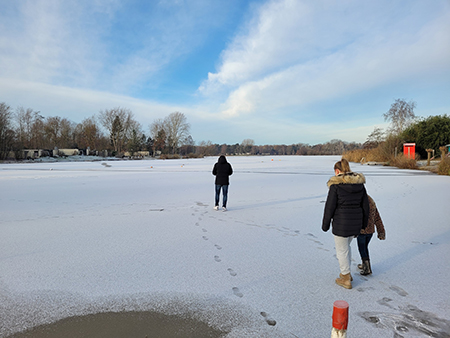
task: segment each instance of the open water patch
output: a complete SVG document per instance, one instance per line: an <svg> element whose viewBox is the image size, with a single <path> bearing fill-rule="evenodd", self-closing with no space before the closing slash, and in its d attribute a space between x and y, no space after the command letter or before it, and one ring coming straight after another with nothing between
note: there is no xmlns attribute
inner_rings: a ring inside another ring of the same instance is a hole
<svg viewBox="0 0 450 338"><path fill-rule="evenodd" d="M131 337L142 338L159 337L170 338L185 337L201 338L205 337L218 338L258 338L262 337L273 338L291 337L290 335L271 325L261 315L259 311L248 307L239 302L239 296L232 299L205 294L163 293L144 293L99 297L85 297L78 294L43 291L28 293L11 293L7 288L2 291L0 287L0 338L48 338L65 337L116 338Z"/></svg>
<svg viewBox="0 0 450 338"><path fill-rule="evenodd" d="M115 312L99 313L82 316L77 316L63 319L51 324L41 325L23 332L17 333L7 337L10 338L61 338L59 337L72 338L86 337L95 338L119 338L128 337L145 338L154 337L177 338L181 337L188 338L223 338L227 333L211 327L205 323L195 319L147 311L137 312Z"/></svg>

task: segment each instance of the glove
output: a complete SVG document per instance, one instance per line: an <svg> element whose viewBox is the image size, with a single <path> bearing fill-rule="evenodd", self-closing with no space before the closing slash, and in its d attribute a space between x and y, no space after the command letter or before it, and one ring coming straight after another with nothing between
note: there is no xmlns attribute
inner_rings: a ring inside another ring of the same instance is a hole
<svg viewBox="0 0 450 338"><path fill-rule="evenodd" d="M385 233L378 233L378 239L383 240L385 240Z"/></svg>

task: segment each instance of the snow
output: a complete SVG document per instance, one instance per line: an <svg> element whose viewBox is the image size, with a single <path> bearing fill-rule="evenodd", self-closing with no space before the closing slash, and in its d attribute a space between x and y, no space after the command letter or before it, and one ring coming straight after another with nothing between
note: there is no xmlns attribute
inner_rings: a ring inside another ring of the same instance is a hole
<svg viewBox="0 0 450 338"><path fill-rule="evenodd" d="M362 277L355 266L360 262L355 239L352 244L353 256L352 273L354 278L352 291L337 286L334 281L339 273L332 234L322 232L321 225L328 178L332 175L337 156L227 157L235 172L230 179L228 212L214 211L214 178L211 173L216 157L202 159L43 163L0 164L0 338L40 324L53 322L65 317L99 312L151 310L194 317L229 333L226 337L328 337L331 332L331 318L334 300L344 300L350 303L348 337L450 337L450 290L449 286L450 224L449 220L450 178L425 172L351 163L352 171L365 173L368 192L376 202L386 229L386 241L380 241L374 236L369 247L374 275Z"/></svg>

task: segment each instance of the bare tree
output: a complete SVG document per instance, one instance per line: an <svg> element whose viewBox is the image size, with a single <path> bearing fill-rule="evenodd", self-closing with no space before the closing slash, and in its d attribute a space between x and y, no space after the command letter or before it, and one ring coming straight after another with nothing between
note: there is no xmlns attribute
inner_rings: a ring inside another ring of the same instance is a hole
<svg viewBox="0 0 450 338"><path fill-rule="evenodd" d="M174 112L167 116L164 121L165 129L167 133L168 146L172 149L172 153L174 154L177 148L186 140L189 135L190 126L187 122L187 119L183 113L178 112Z"/></svg>
<svg viewBox="0 0 450 338"><path fill-rule="evenodd" d="M119 153L123 151L127 140L131 135L132 130L136 123L136 122L133 118L133 113L128 109L117 107L109 110L101 111L99 115L99 121L109 134L111 142L114 148L115 152Z"/></svg>
<svg viewBox="0 0 450 338"><path fill-rule="evenodd" d="M391 107L387 113L383 114L385 121L391 121L391 132L397 135L401 134L411 123L415 119L415 115L414 110L417 104L413 101L407 102L403 99L397 99L391 106Z"/></svg>
<svg viewBox="0 0 450 338"><path fill-rule="evenodd" d="M9 153L12 149L14 141L15 134L12 127L12 112L10 106L6 105L6 103L0 103L0 159L4 159L7 158Z"/></svg>
<svg viewBox="0 0 450 338"><path fill-rule="evenodd" d="M253 139L244 139L241 144L242 151L245 153L250 153L254 144L255 144Z"/></svg>
<svg viewBox="0 0 450 338"><path fill-rule="evenodd" d="M75 126L72 122L67 119L56 116L57 117L48 117L44 124L44 130L48 146L52 148L54 147L63 148L70 148L74 146L74 136Z"/></svg>
<svg viewBox="0 0 450 338"><path fill-rule="evenodd" d="M165 129L164 120L160 119L153 120L155 121L149 126L151 138L153 139L153 149L152 149L154 154L158 151L159 151L163 152L165 148L166 144L166 136L167 134Z"/></svg>
<svg viewBox="0 0 450 338"><path fill-rule="evenodd" d="M25 109L22 107L18 107L16 110L17 132L17 136L20 147L25 149L31 147L32 128L35 117L40 112L35 112L30 108Z"/></svg>
<svg viewBox="0 0 450 338"><path fill-rule="evenodd" d="M154 150L158 150L163 151L166 146L171 150L174 155L179 147L184 144L190 135L189 134L190 126L184 114L179 112L174 112L163 119L156 119L150 126L150 132L151 136L154 140Z"/></svg>
<svg viewBox="0 0 450 338"><path fill-rule="evenodd" d="M77 127L77 143L79 148L85 149L90 148L90 150L99 150L100 148L101 141L104 137L99 127L95 115L90 118L85 118Z"/></svg>
<svg viewBox="0 0 450 338"><path fill-rule="evenodd" d="M382 129L378 127L375 127L372 133L368 135L366 142L363 145L364 148L369 148L367 149L376 148L384 139L384 133Z"/></svg>

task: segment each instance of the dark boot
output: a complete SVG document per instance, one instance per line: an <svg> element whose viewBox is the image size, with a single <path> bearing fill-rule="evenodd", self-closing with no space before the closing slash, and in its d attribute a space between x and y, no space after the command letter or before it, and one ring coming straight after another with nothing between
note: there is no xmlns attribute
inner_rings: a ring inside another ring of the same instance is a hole
<svg viewBox="0 0 450 338"><path fill-rule="evenodd" d="M372 274L371 266L370 263L370 259L368 258L363 260L363 268L360 274L366 276L364 275L368 275Z"/></svg>

